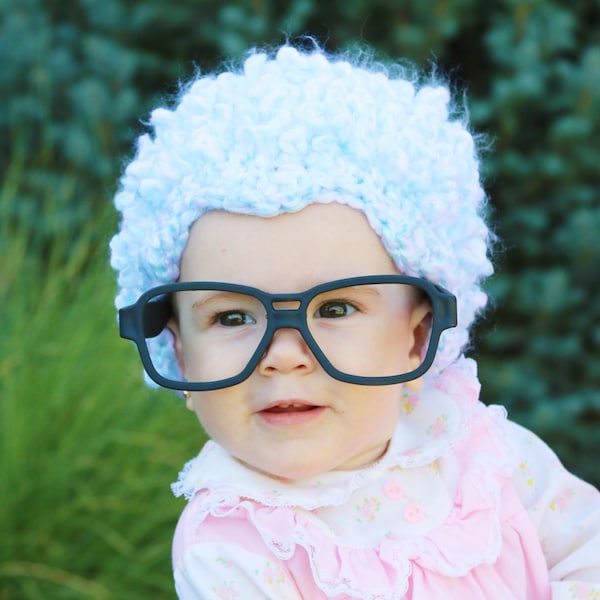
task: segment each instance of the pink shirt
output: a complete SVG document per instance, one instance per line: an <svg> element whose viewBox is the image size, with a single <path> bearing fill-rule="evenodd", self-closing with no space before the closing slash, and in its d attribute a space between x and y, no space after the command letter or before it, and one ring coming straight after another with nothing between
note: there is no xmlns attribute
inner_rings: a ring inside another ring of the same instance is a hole
<svg viewBox="0 0 600 600"><path fill-rule="evenodd" d="M463 361L425 390L405 396L404 412L385 456L373 466L353 472L335 471L304 481L280 480L258 473L237 461L214 442L208 442L198 457L188 464L173 487L176 494L190 499L176 530L173 549L175 583L179 599L295 599L357 598L376 600L451 598L475 600L600 599L600 493L565 470L548 447L530 432L505 419L505 410L478 402L479 388L471 361Z"/></svg>

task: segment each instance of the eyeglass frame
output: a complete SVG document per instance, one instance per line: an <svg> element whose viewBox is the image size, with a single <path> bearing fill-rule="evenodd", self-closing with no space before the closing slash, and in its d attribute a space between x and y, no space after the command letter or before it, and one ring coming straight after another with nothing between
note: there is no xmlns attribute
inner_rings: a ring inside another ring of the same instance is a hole
<svg viewBox="0 0 600 600"><path fill-rule="evenodd" d="M422 278L396 274L384 275L370 275L340 279L316 285L302 292L272 294L251 286L221 282L176 282L155 287L143 293L136 302L119 310L118 315L120 337L135 342L145 370L151 379L161 387L183 391L207 391L232 387L246 380L255 370L271 343L276 331L280 329L294 329L298 331L321 366L334 379L351 384L380 386L403 383L420 377L432 366L442 332L457 325L456 297L441 286ZM307 320L307 310L310 303L318 294L352 286L387 283L406 284L422 289L431 301L432 319L428 348L422 363L414 370L404 374L389 376L361 376L347 374L334 367L320 348L310 331ZM172 293L192 290L216 290L250 295L260 301L266 311L266 327L260 342L245 367L238 375L211 382L189 382L170 379L159 374L153 365L146 340L156 337L166 328L174 313L171 299ZM276 303L299 303L297 308L275 308Z"/></svg>

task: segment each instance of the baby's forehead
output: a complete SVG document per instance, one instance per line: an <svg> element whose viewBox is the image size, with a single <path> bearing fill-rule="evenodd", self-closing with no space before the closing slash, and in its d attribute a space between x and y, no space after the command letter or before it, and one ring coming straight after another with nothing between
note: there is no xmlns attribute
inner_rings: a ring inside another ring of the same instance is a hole
<svg viewBox="0 0 600 600"><path fill-rule="evenodd" d="M221 211L211 211L199 218L193 226L181 262L180 280L210 280L240 283L274 292L287 291L301 291L325 282L344 278L375 274L393 274L399 272L380 239L362 212L342 203L332 201L310 204L301 210L270 217L261 217Z"/></svg>
<svg viewBox="0 0 600 600"><path fill-rule="evenodd" d="M362 230L370 236L375 233L363 211L350 205L347 198L333 194L328 194L307 201L305 205L292 210L282 210L266 215L259 215L252 212L243 212L243 209L237 210L214 209L206 211L190 226L190 233L200 230L204 236L210 233L216 236L232 232L254 232L258 236L262 235L280 238L289 243L287 236L292 232L297 236L320 237L339 233ZM261 237L257 237L255 241L259 243Z"/></svg>

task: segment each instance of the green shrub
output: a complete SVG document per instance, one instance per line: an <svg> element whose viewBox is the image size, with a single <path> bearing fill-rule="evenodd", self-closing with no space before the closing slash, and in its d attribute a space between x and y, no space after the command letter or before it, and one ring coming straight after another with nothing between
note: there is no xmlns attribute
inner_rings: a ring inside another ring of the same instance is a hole
<svg viewBox="0 0 600 600"><path fill-rule="evenodd" d="M28 241L35 233L1 229L6 253L0 283L0 301L3 307L0 352L0 600L48 598L173 598L170 568L170 542L181 504L172 497L167 484L176 478L178 468L199 449L204 440L197 422L170 393L151 392L140 385L140 364L130 346L119 341L112 302L114 287L113 276L107 265L105 243L108 220L106 209L95 224L82 231L78 240L70 245L69 260L57 262L54 257L64 255L62 248L50 248L46 263L30 252Z"/></svg>

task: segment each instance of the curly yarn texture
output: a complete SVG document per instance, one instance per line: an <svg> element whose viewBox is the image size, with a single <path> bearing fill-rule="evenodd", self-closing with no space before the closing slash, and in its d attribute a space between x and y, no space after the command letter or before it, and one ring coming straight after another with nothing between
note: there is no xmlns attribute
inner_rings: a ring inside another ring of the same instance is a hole
<svg viewBox="0 0 600 600"><path fill-rule="evenodd" d="M444 333L429 377L434 377L460 356L469 341L469 328L487 300L480 281L493 272L487 251L491 235L481 213L487 199L480 181L477 147L464 119L451 117L452 99L446 86L435 83L422 85L373 64L355 64L343 57L328 57L319 48L309 54L285 45L273 55L257 51L247 56L240 69L199 77L186 88L174 109L157 108L150 117L153 133L140 136L136 155L125 171L114 203L122 215L120 230L111 241L111 263L118 273L117 309L134 302L147 289L176 280L191 225L207 210L220 210L266 217L299 210L314 202L339 202L363 211L401 272L436 282L458 296L458 327ZM170 332L166 331L151 341L150 351L159 370L174 378L180 377Z"/></svg>

